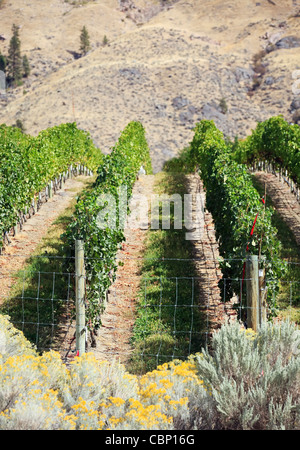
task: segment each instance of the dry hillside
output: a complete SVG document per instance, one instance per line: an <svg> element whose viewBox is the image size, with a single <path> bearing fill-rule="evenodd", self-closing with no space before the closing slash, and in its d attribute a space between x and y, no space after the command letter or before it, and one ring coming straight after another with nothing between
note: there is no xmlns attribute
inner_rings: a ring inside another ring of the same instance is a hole
<svg viewBox="0 0 300 450"><path fill-rule="evenodd" d="M90 132L95 142L104 152L108 152L118 137L120 132L130 120L139 120L145 126L155 169L160 170L164 161L190 142L195 123L204 118L213 119L218 127L229 137L244 136L261 120L280 113L289 121L300 106L300 96L293 92L293 73L300 68L300 0L96 0L92 1L54 0L50 2L39 0L2 0L0 12L0 53L7 54L13 22L19 26L23 54L27 55L31 64L31 74L21 87L8 90L0 96L0 123L14 124L20 118L28 133L36 134L40 130L63 122L76 121L80 127ZM84 57L79 57L79 35L84 24L89 30L92 50ZM220 105L220 99L225 99L226 111ZM104 34L108 39L108 45L103 45Z"/></svg>

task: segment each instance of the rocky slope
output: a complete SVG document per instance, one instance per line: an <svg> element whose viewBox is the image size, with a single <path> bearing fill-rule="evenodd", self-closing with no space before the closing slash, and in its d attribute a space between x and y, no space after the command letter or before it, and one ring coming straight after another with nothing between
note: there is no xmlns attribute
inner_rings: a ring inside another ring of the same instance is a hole
<svg viewBox="0 0 300 450"><path fill-rule="evenodd" d="M280 113L289 121L300 107L299 93L295 86L295 77L300 69L300 6L296 0L235 0L180 0L176 1L140 0L98 0L87 2L77 2L54 0L50 3L39 0L5 0L0 11L1 29L0 52L6 55L13 23L19 24L23 55L27 54L32 68L30 76L20 88L8 90L0 97L0 123L14 124L18 118L22 121L27 132L35 134L40 130L63 122L76 121L80 127L90 132L96 144L105 152L109 152L122 130L130 120L140 120L145 127L155 170L160 170L164 161L174 155L191 140L195 123L204 118L214 120L217 126L230 138L246 136L258 122ZM85 57L79 57L79 34L85 24L91 36L92 49ZM104 34L108 39L108 45L103 45Z"/></svg>

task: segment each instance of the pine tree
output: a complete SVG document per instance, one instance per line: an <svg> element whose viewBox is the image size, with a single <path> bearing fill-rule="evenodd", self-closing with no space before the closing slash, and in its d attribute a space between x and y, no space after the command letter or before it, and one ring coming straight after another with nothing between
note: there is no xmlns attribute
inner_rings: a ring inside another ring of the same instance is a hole
<svg viewBox="0 0 300 450"><path fill-rule="evenodd" d="M15 125L12 126L19 128L23 134L24 132L25 134L25 129L23 123L20 119L17 119Z"/></svg>
<svg viewBox="0 0 300 450"><path fill-rule="evenodd" d="M0 53L0 71L1 71L5 72L6 68L6 60L5 56Z"/></svg>
<svg viewBox="0 0 300 450"><path fill-rule="evenodd" d="M105 46L108 44L108 39L106 35L104 35L102 43L104 47Z"/></svg>
<svg viewBox="0 0 300 450"><path fill-rule="evenodd" d="M90 40L88 32L86 27L84 26L81 31L80 40L81 45L80 46L80 50L83 55L85 55L90 49Z"/></svg>
<svg viewBox="0 0 300 450"><path fill-rule="evenodd" d="M30 67L28 59L26 55L25 56L24 54L22 63L23 67L23 75L24 77L28 77L30 73Z"/></svg>
<svg viewBox="0 0 300 450"><path fill-rule="evenodd" d="M8 52L7 63L7 70L8 80L14 84L19 84L22 78L22 67L21 48L21 44L19 36L19 31L18 27L14 24L12 28L13 35L10 41Z"/></svg>

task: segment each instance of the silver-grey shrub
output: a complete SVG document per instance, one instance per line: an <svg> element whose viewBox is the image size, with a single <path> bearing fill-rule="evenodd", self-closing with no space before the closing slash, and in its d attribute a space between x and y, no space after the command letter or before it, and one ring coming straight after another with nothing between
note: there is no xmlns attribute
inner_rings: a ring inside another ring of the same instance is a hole
<svg viewBox="0 0 300 450"><path fill-rule="evenodd" d="M260 429L264 430L295 429L300 429L300 362L299 349L300 333L295 324L288 321L278 323L265 323L256 334L251 330L246 330L237 322L223 325L220 330L214 333L210 350L205 350L195 358L198 374L211 394L210 398L209 411L203 411L200 404L201 427L209 429Z"/></svg>

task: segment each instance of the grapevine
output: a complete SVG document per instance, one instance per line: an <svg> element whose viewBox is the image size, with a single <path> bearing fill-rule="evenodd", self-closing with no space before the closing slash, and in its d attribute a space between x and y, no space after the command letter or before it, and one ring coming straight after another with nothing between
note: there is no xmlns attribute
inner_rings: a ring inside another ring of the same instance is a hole
<svg viewBox="0 0 300 450"><path fill-rule="evenodd" d="M257 126L247 138L238 142L235 154L235 159L239 162L251 165L258 161L266 161L273 164L274 168L279 169L283 169L287 171L291 179L298 185L300 185L300 127L296 124L290 124L280 116L277 116L260 123Z"/></svg>
<svg viewBox="0 0 300 450"><path fill-rule="evenodd" d="M74 253L74 244L77 239L84 241L86 280L86 313L89 330L93 331L101 325L101 313L103 312L105 295L115 276L115 272L117 268L116 255L119 248L124 239L123 224L121 218L117 215L115 227L100 227L97 218L105 206L99 200L103 194L110 195L115 200L116 212L119 212L119 188L125 186L127 191L127 198L129 199L141 165L145 168L147 174L152 173L151 163L148 145L146 140L143 126L138 122L131 122L123 131L117 143L109 155L105 156L97 171L98 175L92 190L83 193L78 200L74 216L64 236L67 243L66 250L71 249ZM126 213L129 211L127 207Z"/></svg>
<svg viewBox="0 0 300 450"><path fill-rule="evenodd" d="M241 289L240 282L243 271L243 262L246 256L246 252L259 255L266 271L266 276L269 280L268 289L268 301L270 313L275 315L276 305L276 294L279 290L280 280L285 271L285 266L279 258L280 243L277 237L277 231L271 224L272 210L268 207L264 207L260 197L253 185L251 177L245 164L240 164L234 160L230 147L225 141L222 134L215 126L213 122L205 120L196 125L194 137L190 147L190 154L195 166L199 169L206 191L206 207L212 214L215 224L216 236L219 241L219 247L222 258L221 265L223 277L220 283L221 292L225 292L227 301L235 295L241 295ZM251 229L256 215L257 217L256 226L250 240Z"/></svg>

